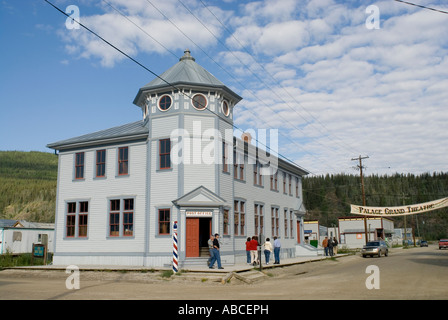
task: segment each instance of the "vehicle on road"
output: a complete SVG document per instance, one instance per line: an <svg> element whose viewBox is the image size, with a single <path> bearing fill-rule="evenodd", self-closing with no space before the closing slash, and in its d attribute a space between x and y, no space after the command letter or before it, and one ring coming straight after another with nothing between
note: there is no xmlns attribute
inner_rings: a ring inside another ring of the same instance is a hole
<svg viewBox="0 0 448 320"><path fill-rule="evenodd" d="M386 243L382 240L377 240L373 241L367 242L367 244L362 248L361 253L363 257L370 256L375 256L381 257L381 255L388 256L388 248Z"/></svg>
<svg viewBox="0 0 448 320"><path fill-rule="evenodd" d="M428 247L428 242L425 240L421 240L420 243L420 247Z"/></svg>
<svg viewBox="0 0 448 320"><path fill-rule="evenodd" d="M439 249L446 248L448 248L448 239L440 239L439 242Z"/></svg>

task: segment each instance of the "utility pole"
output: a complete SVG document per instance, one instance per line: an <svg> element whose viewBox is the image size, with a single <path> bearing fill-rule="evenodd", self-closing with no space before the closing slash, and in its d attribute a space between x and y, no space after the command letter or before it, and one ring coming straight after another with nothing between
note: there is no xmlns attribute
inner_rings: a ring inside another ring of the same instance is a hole
<svg viewBox="0 0 448 320"><path fill-rule="evenodd" d="M357 158L352 158L351 160L353 161L358 160L359 162L358 168L360 169L360 176L361 182L362 194L363 206L366 206L365 193L364 189L363 172L362 160L364 159L368 159L369 158L368 156L362 157L361 155ZM368 241L367 224L366 216L364 216L364 220L365 236L365 243L367 244Z"/></svg>

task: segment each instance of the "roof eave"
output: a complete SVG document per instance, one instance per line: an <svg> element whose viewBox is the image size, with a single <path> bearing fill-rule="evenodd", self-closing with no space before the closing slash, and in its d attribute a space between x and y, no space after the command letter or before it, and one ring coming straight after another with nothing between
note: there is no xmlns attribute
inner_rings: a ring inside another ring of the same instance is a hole
<svg viewBox="0 0 448 320"><path fill-rule="evenodd" d="M133 102L133 104L138 106L141 99L141 95L144 93L154 93L160 91L161 89L172 90L179 90L187 87L192 89L196 89L200 90L206 88L204 89L208 90L212 89L225 91L227 93L235 100L235 104L242 100L243 98L230 89L224 85L218 85L198 83L191 83L181 81L175 82L168 85L159 85L148 87L144 87L140 88Z"/></svg>
<svg viewBox="0 0 448 320"><path fill-rule="evenodd" d="M45 147L52 149L60 151L72 149L76 149L84 147L88 147L98 145L103 145L115 143L119 143L129 141L143 140L148 138L148 133L144 133L142 134L138 134L123 136L115 137L100 139L94 139L83 141L71 143L63 143L57 142L49 144Z"/></svg>

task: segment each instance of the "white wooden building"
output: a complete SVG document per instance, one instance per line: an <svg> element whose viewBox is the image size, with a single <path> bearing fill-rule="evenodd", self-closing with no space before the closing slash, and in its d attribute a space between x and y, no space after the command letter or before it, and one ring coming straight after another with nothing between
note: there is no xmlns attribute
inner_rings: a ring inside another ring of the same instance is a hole
<svg viewBox="0 0 448 320"><path fill-rule="evenodd" d="M340 236L339 247L356 248L362 248L366 243L366 230L363 216L350 216L348 217L343 217L339 218L339 232ZM380 217L366 217L367 233L367 241L373 241L381 238L392 244L392 239L394 232L394 222L390 218Z"/></svg>
<svg viewBox="0 0 448 320"><path fill-rule="evenodd" d="M0 220L0 254L14 254L31 253L33 244L46 244L48 252L54 252L54 224L48 223L29 222L24 220Z"/></svg>
<svg viewBox="0 0 448 320"><path fill-rule="evenodd" d="M303 168L264 152L249 141L244 141L233 136L233 121L236 104L242 99L197 63L187 50L179 62L139 90L133 102L142 110L143 120L49 144L49 148L58 150L59 160L56 214L56 242L53 263L61 265L76 264L166 266L172 263L172 244L173 222L178 221L179 263L180 267L201 259L201 253L211 233L219 233L222 241L221 258L224 266L245 260L245 238L262 233L268 237L279 236L282 243L281 257L293 257L303 242L302 177L308 173ZM210 133L215 133L214 138L210 138ZM268 159L271 165L266 169Z"/></svg>

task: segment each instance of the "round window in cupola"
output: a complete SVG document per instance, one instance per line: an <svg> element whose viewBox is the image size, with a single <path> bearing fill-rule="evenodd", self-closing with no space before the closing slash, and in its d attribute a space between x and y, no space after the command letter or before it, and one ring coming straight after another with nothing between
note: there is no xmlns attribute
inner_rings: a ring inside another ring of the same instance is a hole
<svg viewBox="0 0 448 320"><path fill-rule="evenodd" d="M228 103L225 99L224 101L222 101L221 109L225 116L229 116L230 112L230 108Z"/></svg>
<svg viewBox="0 0 448 320"><path fill-rule="evenodd" d="M171 107L172 103L172 98L168 95L163 95L159 100L158 102L158 106L159 110L164 111L166 111Z"/></svg>
<svg viewBox="0 0 448 320"><path fill-rule="evenodd" d="M205 96L201 94L197 94L193 96L192 101L193 107L198 110L204 110L207 106L207 100Z"/></svg>

